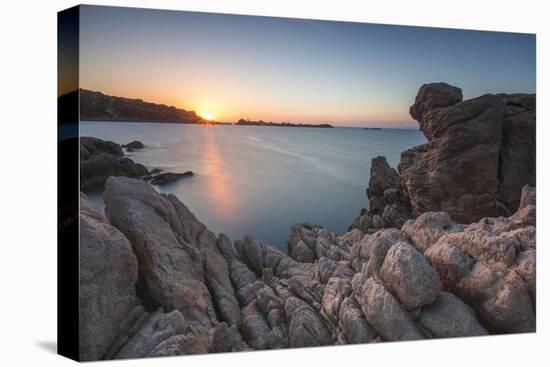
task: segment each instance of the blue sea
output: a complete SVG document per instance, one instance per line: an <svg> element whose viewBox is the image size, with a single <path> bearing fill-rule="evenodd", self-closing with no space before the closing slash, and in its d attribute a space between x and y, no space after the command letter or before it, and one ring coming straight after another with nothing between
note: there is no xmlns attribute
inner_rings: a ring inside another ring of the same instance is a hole
<svg viewBox="0 0 550 367"><path fill-rule="evenodd" d="M151 123L81 122L79 135L96 137L124 144L136 139L143 142L147 148L126 154L133 160L146 166L172 172L193 171L195 176L157 187L157 191L175 194L211 231L227 233L233 241L249 233L285 251L290 227L294 223L307 222L320 225L338 234L344 233L362 208L368 207L367 190L371 158L380 155L385 156L392 167L397 167L402 150L427 142L421 131L400 129L367 130L360 128L301 128L245 126L215 126ZM102 208L101 193L89 193L90 198Z"/></svg>

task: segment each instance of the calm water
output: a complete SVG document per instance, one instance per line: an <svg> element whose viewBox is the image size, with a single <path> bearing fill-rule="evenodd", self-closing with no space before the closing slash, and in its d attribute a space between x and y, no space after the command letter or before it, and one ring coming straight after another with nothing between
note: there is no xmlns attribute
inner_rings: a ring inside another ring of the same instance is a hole
<svg viewBox="0 0 550 367"><path fill-rule="evenodd" d="M402 150L426 142L420 131L404 130L366 130L358 128L339 128L329 129L240 126L210 126L146 123L85 122L81 124L81 136L93 136L123 144L137 139L146 145L145 149L127 154L135 161L143 164L150 169L155 168L173 172L193 171L196 175L156 188L161 192L171 192L180 198L211 231L227 233L233 240L241 238L246 234L251 234L284 250L290 227L293 223L306 222L321 225L338 234L344 233L361 208L369 206L365 191L368 183L371 158L380 155L386 156L390 165L396 167ZM100 203L100 195L91 195L93 200Z"/></svg>

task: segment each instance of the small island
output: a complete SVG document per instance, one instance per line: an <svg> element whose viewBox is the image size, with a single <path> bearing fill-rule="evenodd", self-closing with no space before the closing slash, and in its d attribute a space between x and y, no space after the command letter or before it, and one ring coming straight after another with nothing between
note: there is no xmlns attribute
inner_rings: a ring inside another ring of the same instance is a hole
<svg viewBox="0 0 550 367"><path fill-rule="evenodd" d="M309 124L297 123L297 124L286 122L277 123L273 122L266 122L262 120L256 121L252 121L248 119L241 119L233 125L248 126L263 126L286 127L297 127L320 128L335 128L329 124Z"/></svg>
<svg viewBox="0 0 550 367"><path fill-rule="evenodd" d="M382 128L378 127L365 127L364 130L382 130Z"/></svg>

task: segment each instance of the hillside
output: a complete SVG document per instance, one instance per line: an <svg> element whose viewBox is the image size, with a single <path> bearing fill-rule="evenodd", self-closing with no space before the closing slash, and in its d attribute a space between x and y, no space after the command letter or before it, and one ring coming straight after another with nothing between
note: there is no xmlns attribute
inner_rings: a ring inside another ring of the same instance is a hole
<svg viewBox="0 0 550 367"><path fill-rule="evenodd" d="M171 106L146 102L140 99L132 99L106 95L100 92L92 91L84 89L80 89L80 120L87 120L113 121L130 122L163 122L178 123L205 124L214 123L203 119L193 111L189 111ZM64 100L74 100L77 91L74 91L59 97L60 104Z"/></svg>

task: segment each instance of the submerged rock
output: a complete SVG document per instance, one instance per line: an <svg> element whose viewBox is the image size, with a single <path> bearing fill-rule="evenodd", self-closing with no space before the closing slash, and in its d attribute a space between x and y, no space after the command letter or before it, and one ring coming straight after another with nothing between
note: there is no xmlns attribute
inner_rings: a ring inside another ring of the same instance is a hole
<svg viewBox="0 0 550 367"><path fill-rule="evenodd" d="M173 173L169 172L159 173L159 174L152 177L150 183L156 185L161 185L173 182L181 178L193 176L193 172L191 171L187 171L183 173Z"/></svg>
<svg viewBox="0 0 550 367"><path fill-rule="evenodd" d="M136 150L137 149L143 149L145 146L142 142L135 140L127 144L123 144L122 147L128 149Z"/></svg>
<svg viewBox="0 0 550 367"><path fill-rule="evenodd" d="M86 160L92 157L105 153L111 154L120 157L125 156L119 144L115 143L116 142L102 140L94 137L79 137L80 147L80 160Z"/></svg>
<svg viewBox="0 0 550 367"><path fill-rule="evenodd" d="M147 170L143 165L136 163L130 159L125 157L120 157L107 153L102 153L80 162L80 188L83 190L104 186L106 180L111 176L140 177L148 174Z"/></svg>

